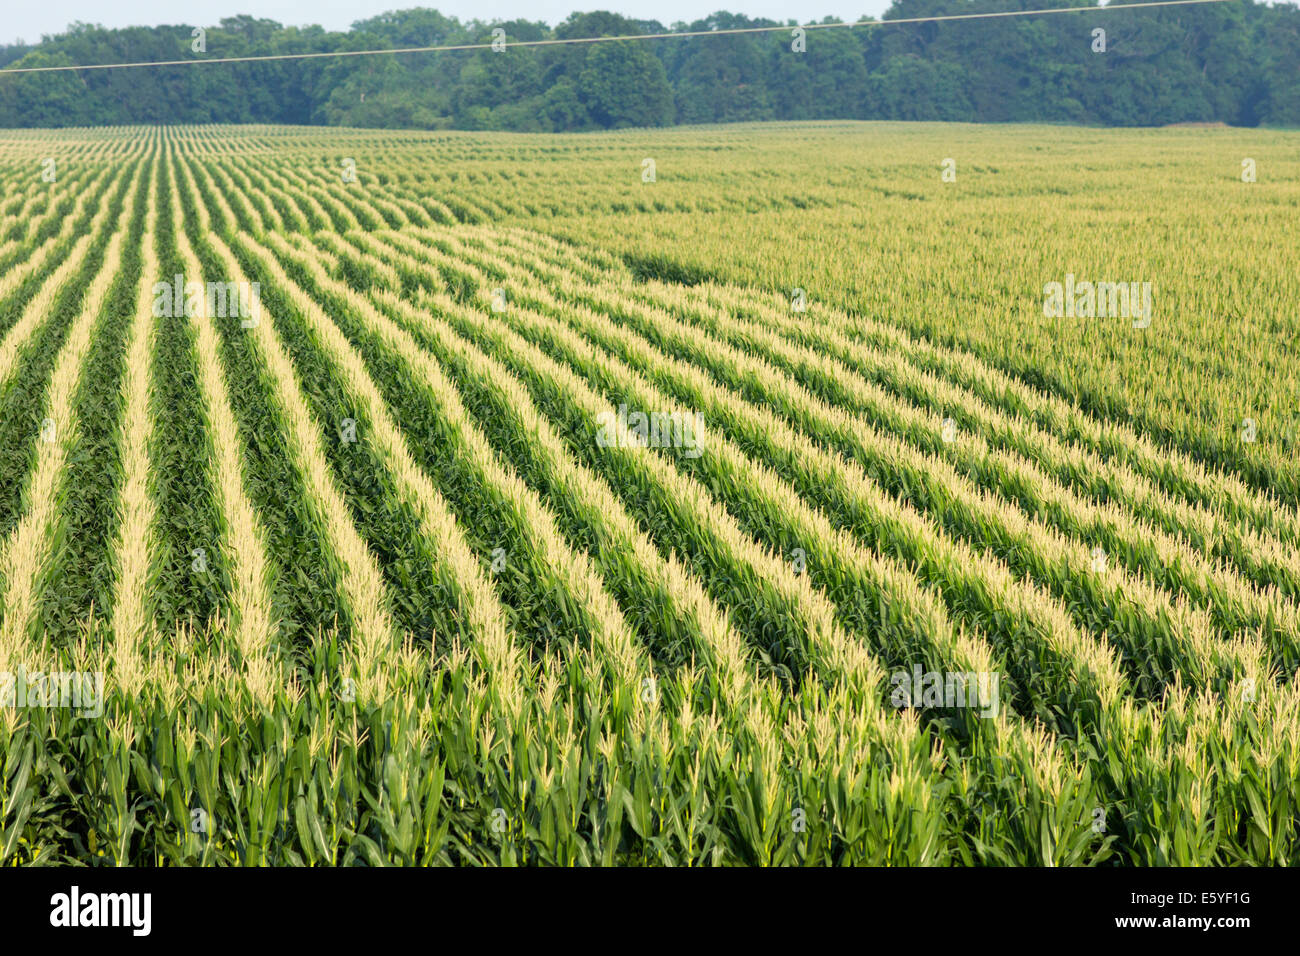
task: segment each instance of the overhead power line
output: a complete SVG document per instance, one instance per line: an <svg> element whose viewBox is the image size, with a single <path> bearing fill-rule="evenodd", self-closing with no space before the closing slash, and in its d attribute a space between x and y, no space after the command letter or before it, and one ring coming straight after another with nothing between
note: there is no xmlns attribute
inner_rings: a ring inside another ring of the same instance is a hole
<svg viewBox="0 0 1300 956"><path fill-rule="evenodd" d="M53 66L0 69L0 75L157 67L208 64L282 61L326 58L482 50L493 49L493 42L388 49L360 50L230 57L197 57L179 60ZM1096 7L1086 6L960 14L840 23L805 24L797 27L804 30L884 26L1087 12L1096 14L1117 10L1233 2L1233 0L1149 0L1135 3L1114 3ZM780 32L796 29L790 25L714 30L506 42L506 48L537 47Z"/></svg>

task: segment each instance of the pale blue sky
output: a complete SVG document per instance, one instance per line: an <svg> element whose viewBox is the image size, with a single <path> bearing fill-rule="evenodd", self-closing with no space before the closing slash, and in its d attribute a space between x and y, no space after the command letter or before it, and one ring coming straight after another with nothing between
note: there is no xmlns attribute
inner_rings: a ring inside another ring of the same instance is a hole
<svg viewBox="0 0 1300 956"><path fill-rule="evenodd" d="M889 0L672 0L450 0L444 2L389 0L188 0L182 5L173 0L27 0L21 3L7 0L0 22L0 43L11 43L20 38L32 44L43 34L61 32L68 24L78 20L110 27L168 24L213 25L223 17L244 14L272 19L288 25L318 24L332 30L346 29L352 22L390 10L424 6L461 19L502 19L523 18L556 24L573 11L609 10L637 19L655 19L667 24L700 19L719 9L778 20L817 20L829 15L848 20L880 15L889 7Z"/></svg>

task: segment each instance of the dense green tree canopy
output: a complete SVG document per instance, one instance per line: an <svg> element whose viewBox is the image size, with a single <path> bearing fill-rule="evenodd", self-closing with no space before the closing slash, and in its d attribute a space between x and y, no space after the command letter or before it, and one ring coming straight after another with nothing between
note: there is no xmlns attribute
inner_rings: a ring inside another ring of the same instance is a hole
<svg viewBox="0 0 1300 956"><path fill-rule="evenodd" d="M197 51L194 24L108 30L80 22L34 46L0 47L0 127L158 123L234 122L551 131L777 119L857 118L1067 122L1132 126L1195 121L1300 126L1300 8L1292 4L1237 3L1105 12L1078 0L1081 11L1039 17L808 29L797 43L794 26L722 12L671 27L605 12L574 14L553 29L538 21L460 21L429 9L399 10L356 22L347 33L283 26L273 21L238 15L206 28ZM2 76L5 68L382 49L491 42L497 29L505 31L505 50L479 50ZM1012 9L1017 0L895 0L883 20ZM766 32L567 45L511 46L525 41L760 28ZM1020 6L1058 7L1062 0L1019 0ZM1097 29L1104 30L1105 51L1097 50Z"/></svg>

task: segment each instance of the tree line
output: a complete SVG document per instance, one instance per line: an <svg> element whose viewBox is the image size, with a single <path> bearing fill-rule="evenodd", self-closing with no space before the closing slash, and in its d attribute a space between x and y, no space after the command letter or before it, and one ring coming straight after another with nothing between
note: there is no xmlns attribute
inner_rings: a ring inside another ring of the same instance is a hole
<svg viewBox="0 0 1300 956"><path fill-rule="evenodd" d="M426 8L396 11L356 22L344 33L238 15L206 28L184 25L113 29L79 23L34 45L0 46L0 128L172 123L267 123L395 128L563 131L765 120L865 119L1075 123L1134 127L1186 122L1300 126L1300 6L1241 2L1113 11L1076 1L1082 12L950 22L809 29L722 12L691 23L660 24L603 12L573 14L553 28L539 21L460 21ZM505 49L5 75L10 68L308 53L493 43ZM1066 5L1065 0L895 0L882 20ZM777 26L772 32L533 47L512 46L520 41L695 32Z"/></svg>

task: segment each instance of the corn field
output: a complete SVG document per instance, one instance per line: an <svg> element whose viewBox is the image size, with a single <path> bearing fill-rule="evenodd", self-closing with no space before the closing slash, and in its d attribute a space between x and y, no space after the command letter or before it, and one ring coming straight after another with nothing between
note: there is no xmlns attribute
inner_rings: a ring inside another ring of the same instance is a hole
<svg viewBox="0 0 1300 956"><path fill-rule="evenodd" d="M559 136L219 126L0 132L0 864L13 865L1292 865L1300 862L1300 538L1296 332L1300 188L1296 133L1233 130L1101 130L824 122ZM1047 286L1078 281L1154 286L1145 314L1047 316Z"/></svg>

